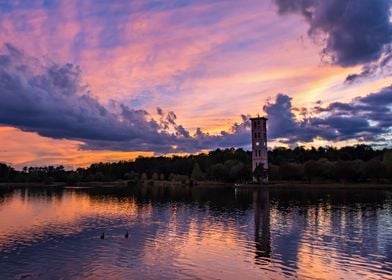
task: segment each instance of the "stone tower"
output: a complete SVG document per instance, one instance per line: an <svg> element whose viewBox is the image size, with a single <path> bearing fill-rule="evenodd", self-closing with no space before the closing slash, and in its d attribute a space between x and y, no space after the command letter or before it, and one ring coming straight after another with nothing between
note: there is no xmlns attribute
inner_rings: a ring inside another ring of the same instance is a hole
<svg viewBox="0 0 392 280"><path fill-rule="evenodd" d="M259 117L255 118L251 118L252 144L252 172L257 168L255 167L261 166L262 168L261 170L267 171L268 167L267 141L267 130L266 126L267 118L263 117ZM264 174L259 178L253 178L254 181L260 181L264 183L268 183L268 177L265 171Z"/></svg>

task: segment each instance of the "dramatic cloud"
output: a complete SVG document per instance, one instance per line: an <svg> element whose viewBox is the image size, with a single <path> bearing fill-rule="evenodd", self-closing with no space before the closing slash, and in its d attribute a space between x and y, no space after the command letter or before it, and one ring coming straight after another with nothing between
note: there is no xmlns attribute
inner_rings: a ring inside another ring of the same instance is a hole
<svg viewBox="0 0 392 280"><path fill-rule="evenodd" d="M325 107L319 106L309 109L300 109L304 117L300 120L295 117L294 111L298 111L298 109L292 107L290 96L279 94L274 102L267 104L264 109L268 116L269 120L269 136L273 139L278 139L283 142L290 144L294 144L298 142L310 142L318 138L331 141L338 141L353 140L369 142L384 142L390 139L390 135L392 127L392 85L378 92L370 94L364 97L357 98L348 103L334 102Z"/></svg>
<svg viewBox="0 0 392 280"><path fill-rule="evenodd" d="M147 111L131 109L126 105L112 102L110 111L106 108L91 94L87 85L83 84L81 71L79 67L71 64L61 65L52 64L45 66L36 59L28 57L22 52L11 45L5 44L3 53L0 57L0 123L18 128L24 131L35 132L42 136L58 139L67 139L83 141L82 149L104 149L130 151L151 151L167 153L172 152L194 152L203 149L231 146L245 146L249 141L247 117L243 116L243 123L234 125L230 132L222 132L218 135L210 135L199 130L192 136L183 126L176 123L176 115L172 112L166 113L158 107L157 112L160 117L159 121L154 120Z"/></svg>
<svg viewBox="0 0 392 280"><path fill-rule="evenodd" d="M146 110L135 109L112 100L109 107L102 105L99 100L92 95L88 86L83 82L81 69L73 64L57 65L52 63L46 64L34 58L29 57L11 45L5 44L0 58L0 124L15 127L28 132L35 132L44 137L81 141L81 149L96 150L129 151L152 151L156 153L193 152L221 147L247 147L250 142L250 131L249 116L242 114L240 123L236 123L227 131L222 131L218 134L212 135L197 128L193 134L177 121L175 112L167 112L157 107L158 118L154 119ZM357 140L371 142L384 141L392 126L392 86L379 91L354 100L348 103L332 103L325 107L319 106L309 109L300 109L301 119L297 119L295 113L297 109L292 107L291 98L283 94L277 95L276 100L265 105L264 110L269 119L269 139L291 144L302 142L311 142L319 138L331 141Z"/></svg>
<svg viewBox="0 0 392 280"><path fill-rule="evenodd" d="M388 75L392 72L392 65L389 64L392 60L392 49L390 49L384 53L381 57L380 59L375 62L366 64L362 66L362 71L358 74L351 74L346 77L345 82L346 84L350 84L365 78Z"/></svg>
<svg viewBox="0 0 392 280"><path fill-rule="evenodd" d="M309 33L312 37L325 36L325 45L323 51L324 55L329 56L332 62L344 67L349 66L361 65L374 62L381 60L385 63L385 59L389 60L392 40L391 5L392 1L388 0L360 0L352 1L330 0L326 1L322 0L275 0L280 14L295 13L301 14L309 24Z"/></svg>

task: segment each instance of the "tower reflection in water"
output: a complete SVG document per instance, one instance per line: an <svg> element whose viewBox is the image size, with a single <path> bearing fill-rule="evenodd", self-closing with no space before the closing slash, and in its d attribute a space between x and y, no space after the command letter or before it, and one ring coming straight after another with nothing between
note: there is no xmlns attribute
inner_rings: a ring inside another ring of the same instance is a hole
<svg viewBox="0 0 392 280"><path fill-rule="evenodd" d="M271 246L270 223L270 212L269 189L262 189L253 192L254 219L255 227L255 235L256 253L255 257L256 259L256 263L261 264L270 261L271 253Z"/></svg>

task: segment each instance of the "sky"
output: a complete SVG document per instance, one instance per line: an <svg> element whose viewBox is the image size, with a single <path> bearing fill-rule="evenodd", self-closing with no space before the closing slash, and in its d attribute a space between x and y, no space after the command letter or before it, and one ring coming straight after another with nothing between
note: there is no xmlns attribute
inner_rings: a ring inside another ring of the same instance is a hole
<svg viewBox="0 0 392 280"><path fill-rule="evenodd" d="M392 118L392 0L240 0L175 0L169 1L147 0L122 1L80 0L62 0L12 1L0 0L0 160L17 168L61 164L69 168L87 166L93 162L127 160L142 156L198 153L218 148L235 147L250 148L249 117L259 115L268 117L269 146L307 146L369 144L375 147L391 146Z"/></svg>

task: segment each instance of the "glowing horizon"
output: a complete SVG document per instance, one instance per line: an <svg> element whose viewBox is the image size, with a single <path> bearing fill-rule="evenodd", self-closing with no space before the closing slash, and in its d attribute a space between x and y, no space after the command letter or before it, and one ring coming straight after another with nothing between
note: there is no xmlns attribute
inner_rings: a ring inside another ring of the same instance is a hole
<svg viewBox="0 0 392 280"><path fill-rule="evenodd" d="M360 3L348 7L335 1L330 6L314 1L307 4L297 1L290 5L280 0L245 0L240 6L234 1L189 1L163 4L155 1L107 2L59 1L16 2L0 4L0 137L1 141L0 160L16 167L61 164L71 168L88 165L94 162L132 159L140 155L179 154L195 153L223 147L249 147L250 141L247 116L261 114L269 116L270 142L272 146L285 145L336 145L363 143L385 146L390 145L392 121L392 90L390 77L392 28L390 17L391 2L378 0L371 5ZM373 27L369 40L362 40L361 36ZM332 29L328 23L338 18L342 19ZM314 11L310 18L304 11Z"/></svg>

